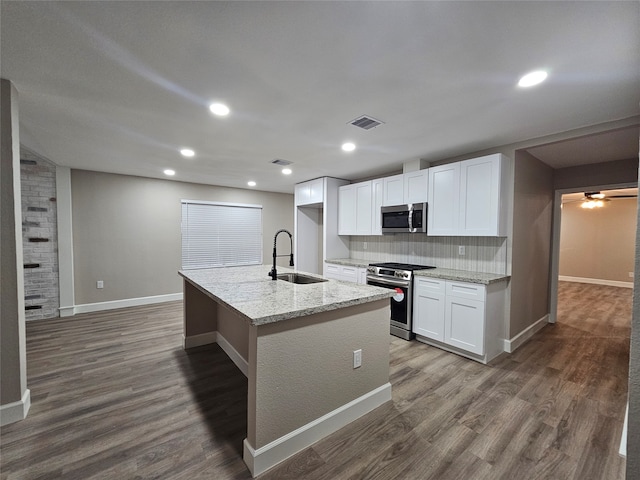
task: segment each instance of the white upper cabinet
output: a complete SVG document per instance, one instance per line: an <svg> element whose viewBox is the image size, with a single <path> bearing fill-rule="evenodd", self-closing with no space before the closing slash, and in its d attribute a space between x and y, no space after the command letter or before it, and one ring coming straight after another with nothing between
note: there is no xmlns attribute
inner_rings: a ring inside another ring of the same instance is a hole
<svg viewBox="0 0 640 480"><path fill-rule="evenodd" d="M368 181L339 187L338 204L338 235L371 235L372 229L373 214L372 193L372 182Z"/></svg>
<svg viewBox="0 0 640 480"><path fill-rule="evenodd" d="M415 203L422 203L428 201L428 169L425 169L403 174L404 190L404 204Z"/></svg>
<svg viewBox="0 0 640 480"><path fill-rule="evenodd" d="M300 206L318 204L322 203L324 200L324 185L323 178L320 178L302 183L295 185L295 205Z"/></svg>
<svg viewBox="0 0 640 480"><path fill-rule="evenodd" d="M350 184L339 187L338 200L338 235L355 235L356 200L356 195L355 184Z"/></svg>
<svg viewBox="0 0 640 480"><path fill-rule="evenodd" d="M372 181L372 224L371 235L382 235L381 214L381 207L383 203L384 181L383 179L377 179Z"/></svg>
<svg viewBox="0 0 640 480"><path fill-rule="evenodd" d="M429 205L427 234L433 236L506 236L506 182L507 178L505 168L507 161L500 153L483 157L429 168L429 178L428 201Z"/></svg>
<svg viewBox="0 0 640 480"><path fill-rule="evenodd" d="M459 203L459 191L460 163L453 163L429 168L428 207L427 234L434 236L453 236L458 235Z"/></svg>
<svg viewBox="0 0 640 480"><path fill-rule="evenodd" d="M356 235L371 235L372 231L373 210L372 197L372 182L370 181L355 184L356 190Z"/></svg>
<svg viewBox="0 0 640 480"><path fill-rule="evenodd" d="M502 171L504 162L500 153L460 162L460 209L459 228L463 235L474 236L506 236L506 211L503 185L505 176Z"/></svg>
<svg viewBox="0 0 640 480"><path fill-rule="evenodd" d="M387 206L400 205L404 203L404 175L402 174L392 176L383 178L384 185L383 186L383 206Z"/></svg>

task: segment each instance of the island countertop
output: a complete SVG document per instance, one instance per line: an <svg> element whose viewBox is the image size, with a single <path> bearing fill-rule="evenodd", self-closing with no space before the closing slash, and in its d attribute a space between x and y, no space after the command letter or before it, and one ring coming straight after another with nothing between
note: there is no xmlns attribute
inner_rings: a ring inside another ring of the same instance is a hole
<svg viewBox="0 0 640 480"><path fill-rule="evenodd" d="M244 318L252 325L256 326L328 311L389 298L394 294L392 290L373 286L333 280L311 284L295 284L281 280L274 281L267 275L271 267L267 265L228 267L178 271L180 275L202 292L214 300L224 304ZM278 267L278 273L295 272L293 269ZM318 278L324 277L303 272L298 272Z"/></svg>

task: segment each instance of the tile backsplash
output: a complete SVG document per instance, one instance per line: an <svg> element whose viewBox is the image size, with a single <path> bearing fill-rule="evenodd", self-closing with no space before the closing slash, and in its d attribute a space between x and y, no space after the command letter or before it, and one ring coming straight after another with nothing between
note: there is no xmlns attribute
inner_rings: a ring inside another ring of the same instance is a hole
<svg viewBox="0 0 640 480"><path fill-rule="evenodd" d="M372 261L384 261L431 265L438 267L478 272L501 274L507 274L507 237L428 237L422 234L395 234L379 236L351 236L350 241L350 258ZM459 256L459 246L464 246L465 254Z"/></svg>

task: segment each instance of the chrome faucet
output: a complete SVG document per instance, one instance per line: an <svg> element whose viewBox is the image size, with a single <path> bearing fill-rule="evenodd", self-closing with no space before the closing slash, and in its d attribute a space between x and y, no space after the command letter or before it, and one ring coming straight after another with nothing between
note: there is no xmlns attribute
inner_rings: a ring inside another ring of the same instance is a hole
<svg viewBox="0 0 640 480"><path fill-rule="evenodd" d="M279 229L276 233L274 237L273 258L273 265L271 270L268 274L273 280L277 280L276 259L278 256L276 251L276 247L277 239L278 235L283 232L288 234L290 238L291 245L290 256L290 261L289 265L294 266L293 246L292 239L292 234L288 230L284 229ZM287 256L285 255L279 255L282 256Z"/></svg>

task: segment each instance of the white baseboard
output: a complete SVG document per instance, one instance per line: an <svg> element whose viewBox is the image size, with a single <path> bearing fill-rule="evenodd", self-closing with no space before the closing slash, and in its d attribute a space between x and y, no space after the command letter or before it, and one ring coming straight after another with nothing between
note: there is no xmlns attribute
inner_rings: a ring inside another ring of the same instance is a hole
<svg viewBox="0 0 640 480"><path fill-rule="evenodd" d="M217 343L218 339L218 335L216 331L213 331L187 337L183 335L183 348L188 349L210 344Z"/></svg>
<svg viewBox="0 0 640 480"><path fill-rule="evenodd" d="M509 353L512 353L546 325L549 321L549 314L546 314L534 323L514 337L509 340L504 340L504 350Z"/></svg>
<svg viewBox="0 0 640 480"><path fill-rule="evenodd" d="M217 335L217 342L223 350L246 377L248 377L248 370L249 368L247 360L243 358L239 352L219 333Z"/></svg>
<svg viewBox="0 0 640 480"><path fill-rule="evenodd" d="M31 406L30 390L26 389L20 401L14 402L0 406L0 426L4 426L21 420L25 419Z"/></svg>
<svg viewBox="0 0 640 480"><path fill-rule="evenodd" d="M374 409L391 400L391 384L387 383L323 416L258 449L254 449L245 438L243 443L244 447L243 459L254 477L266 471L274 466L355 420Z"/></svg>
<svg viewBox="0 0 640 480"><path fill-rule="evenodd" d="M633 282L613 281L614 280L597 279L581 277L563 276L561 275L558 277L560 281L564 281L582 283L610 286L626 288L633 288Z"/></svg>
<svg viewBox="0 0 640 480"><path fill-rule="evenodd" d="M60 307L60 316L63 317L71 316L76 314L110 310L123 308L175 301L183 299L183 292L178 293L134 298L118 300L71 306Z"/></svg>

